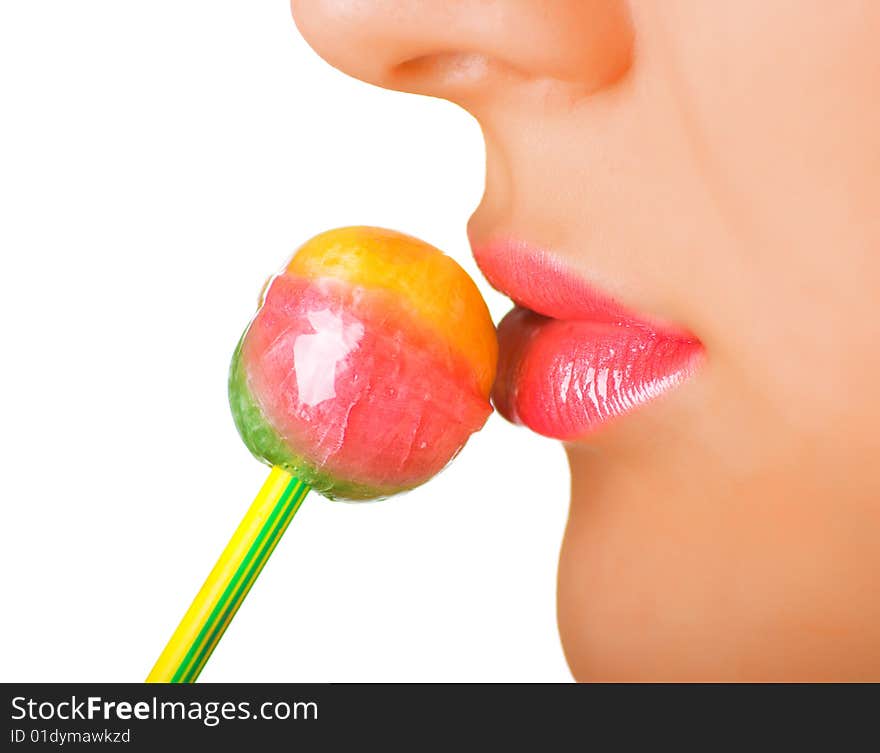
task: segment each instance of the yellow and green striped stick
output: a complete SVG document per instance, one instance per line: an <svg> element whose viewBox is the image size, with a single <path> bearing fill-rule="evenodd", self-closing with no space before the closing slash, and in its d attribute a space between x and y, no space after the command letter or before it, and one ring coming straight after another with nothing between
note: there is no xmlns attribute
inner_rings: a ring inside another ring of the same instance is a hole
<svg viewBox="0 0 880 753"><path fill-rule="evenodd" d="M151 683L190 683L196 680L309 490L309 485L277 466L272 471L145 681Z"/></svg>

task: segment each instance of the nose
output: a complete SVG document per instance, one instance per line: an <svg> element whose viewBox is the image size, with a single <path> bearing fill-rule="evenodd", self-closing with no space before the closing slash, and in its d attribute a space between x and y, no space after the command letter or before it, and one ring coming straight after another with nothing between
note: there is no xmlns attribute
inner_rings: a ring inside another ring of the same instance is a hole
<svg viewBox="0 0 880 753"><path fill-rule="evenodd" d="M294 21L310 46L333 66L354 77L386 88L446 98L467 105L467 99L498 84L530 80L550 80L572 85L585 94L596 91L616 81L628 70L632 57L633 33L626 0L291 0Z"/></svg>

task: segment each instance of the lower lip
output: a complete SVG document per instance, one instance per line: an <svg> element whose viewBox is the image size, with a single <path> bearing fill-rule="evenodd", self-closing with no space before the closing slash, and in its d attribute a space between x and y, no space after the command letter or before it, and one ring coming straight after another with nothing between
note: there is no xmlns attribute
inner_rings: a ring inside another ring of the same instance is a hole
<svg viewBox="0 0 880 753"><path fill-rule="evenodd" d="M702 352L701 344L690 336L666 333L646 327L609 322L554 319L517 306L504 318L498 328L500 351L498 375L492 399L500 413L513 422L522 424L540 434L557 439L572 440L587 436L611 420L664 393L688 378L695 369Z"/></svg>

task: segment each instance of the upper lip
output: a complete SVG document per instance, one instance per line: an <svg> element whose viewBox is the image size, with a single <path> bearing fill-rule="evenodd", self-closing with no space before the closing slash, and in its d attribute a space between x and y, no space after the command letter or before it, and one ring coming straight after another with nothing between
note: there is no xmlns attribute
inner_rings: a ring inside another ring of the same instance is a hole
<svg viewBox="0 0 880 753"><path fill-rule="evenodd" d="M589 321L638 327L682 339L690 340L695 339L690 333L679 327L636 312L596 287L571 269L562 258L542 249L535 248L515 239L501 238L482 243L472 242L473 252L478 265L491 285L510 298L517 305L547 317L560 320Z"/></svg>

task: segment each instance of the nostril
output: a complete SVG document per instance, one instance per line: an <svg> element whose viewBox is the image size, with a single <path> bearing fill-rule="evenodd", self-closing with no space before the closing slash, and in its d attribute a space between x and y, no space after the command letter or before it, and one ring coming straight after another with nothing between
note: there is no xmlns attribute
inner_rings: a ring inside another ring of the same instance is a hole
<svg viewBox="0 0 880 753"><path fill-rule="evenodd" d="M397 77L412 80L431 78L445 81L464 82L477 80L485 76L489 67L489 58L485 55L474 53L439 53L420 56L400 63L392 69L392 74Z"/></svg>
<svg viewBox="0 0 880 753"><path fill-rule="evenodd" d="M398 90L450 99L462 103L468 99L468 95L503 82L521 81L530 78L528 73L496 57L478 52L450 51L422 55L405 60L390 67L387 75L388 85Z"/></svg>
<svg viewBox="0 0 880 753"><path fill-rule="evenodd" d="M416 88L433 90L438 86L449 88L469 87L482 83L502 66L496 61L491 60L487 55L474 52L443 52L423 55L407 60L392 67L390 74L395 82L409 89Z"/></svg>

